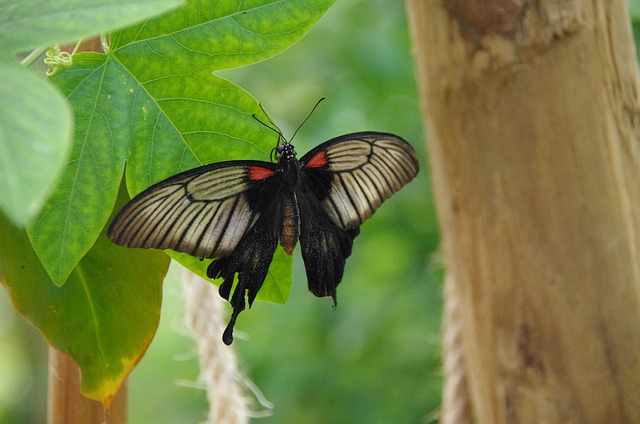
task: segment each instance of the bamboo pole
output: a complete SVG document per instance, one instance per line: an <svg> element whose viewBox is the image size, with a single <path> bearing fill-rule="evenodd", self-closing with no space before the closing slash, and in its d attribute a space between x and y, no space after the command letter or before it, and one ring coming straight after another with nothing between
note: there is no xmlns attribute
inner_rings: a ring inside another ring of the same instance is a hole
<svg viewBox="0 0 640 424"><path fill-rule="evenodd" d="M445 254L460 300L461 331L471 397L477 423L640 423L640 160L637 65L626 2L597 0L528 2L517 0L407 0L429 142L430 159Z"/></svg>
<svg viewBox="0 0 640 424"><path fill-rule="evenodd" d="M49 376L48 399L48 424L127 424L127 388L125 383L113 399L108 408L101 403L87 398L80 393L80 370L72 358L62 352L50 347L49 352Z"/></svg>

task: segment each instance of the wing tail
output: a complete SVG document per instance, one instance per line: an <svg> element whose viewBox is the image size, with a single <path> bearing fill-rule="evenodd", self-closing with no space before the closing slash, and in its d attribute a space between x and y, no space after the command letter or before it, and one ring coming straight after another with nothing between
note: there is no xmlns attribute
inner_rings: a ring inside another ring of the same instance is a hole
<svg viewBox="0 0 640 424"><path fill-rule="evenodd" d="M247 300L250 308L266 277L277 246L277 228L271 220L262 216L243 238L230 256L214 260L207 269L207 276L213 279L223 278L223 282L220 286L219 292L222 297L229 301L233 309L230 321L223 334L223 342L229 346L233 340L233 330L237 317L245 308ZM231 293L236 273L238 274L238 282L232 295Z"/></svg>

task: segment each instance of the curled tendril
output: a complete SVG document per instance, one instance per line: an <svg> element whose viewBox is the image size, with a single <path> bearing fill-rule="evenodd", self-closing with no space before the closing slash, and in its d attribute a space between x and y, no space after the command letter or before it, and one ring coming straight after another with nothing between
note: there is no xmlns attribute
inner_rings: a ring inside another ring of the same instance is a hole
<svg viewBox="0 0 640 424"><path fill-rule="evenodd" d="M46 55L44 62L48 67L46 74L47 76L51 76L55 74L60 67L69 67L72 63L72 57L70 53L60 50L57 46L51 48L47 50Z"/></svg>

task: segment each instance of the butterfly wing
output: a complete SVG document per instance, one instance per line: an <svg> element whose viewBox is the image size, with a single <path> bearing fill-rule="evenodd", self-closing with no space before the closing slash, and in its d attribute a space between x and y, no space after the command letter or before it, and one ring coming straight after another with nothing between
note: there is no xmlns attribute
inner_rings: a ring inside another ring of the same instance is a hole
<svg viewBox="0 0 640 424"><path fill-rule="evenodd" d="M277 224L268 212L260 216L256 222L242 239L235 250L230 256L216 259L208 267L206 275L213 279L223 277L223 282L220 286L219 292L221 297L230 301L233 311L229 323L224 331L222 339L225 344L230 345L233 340L233 330L237 317L241 311L245 309L245 295L251 307L266 277L277 246L278 237ZM231 296L231 292L236 272L238 276L238 282Z"/></svg>
<svg viewBox="0 0 640 424"><path fill-rule="evenodd" d="M230 322L223 335L223 342L231 345L234 324L238 315L245 307L245 295L251 305L265 279L277 245L278 235L278 221L274 218L282 201L280 175L276 172L277 164L255 161L230 161L203 166L171 177L147 189L135 197L120 211L109 228L108 235L115 243L129 247L171 249L203 258L216 258L207 268L207 275L212 278L224 278L220 288L220 295L231 302L233 310ZM238 283L230 299L231 289L237 273Z"/></svg>
<svg viewBox="0 0 640 424"><path fill-rule="evenodd" d="M301 158L302 171L297 193L299 200L301 227L300 242L310 291L317 296L331 296L336 302L336 288L343 276L345 262L351 253L353 241L359 233L359 226L374 213L383 202L416 176L419 168L417 158L413 149L406 141L392 134L372 132L364 132L345 135L328 141L316 147Z"/></svg>
<svg viewBox="0 0 640 424"><path fill-rule="evenodd" d="M328 141L316 147L300 159L305 174L309 180L314 193L331 219L341 228L346 229L356 228L369 218L384 201L414 178L419 170L418 161L414 150L405 140L392 134L373 132L362 132L341 136Z"/></svg>
<svg viewBox="0 0 640 424"><path fill-rule="evenodd" d="M259 200L256 195L274 173L276 165L268 162L252 161L228 161L203 166L182 173L155 184L136 196L118 214L107 231L111 241L127 247L170 249L203 258L225 257L229 255L260 216Z"/></svg>
<svg viewBox="0 0 640 424"><path fill-rule="evenodd" d="M302 255L305 265L309 290L318 297L331 296L336 304L336 288L342 278L346 259L350 256L354 239L359 233L359 227L346 230L338 226L329 216L323 208L321 203L309 189L297 191L300 216L300 242Z"/></svg>

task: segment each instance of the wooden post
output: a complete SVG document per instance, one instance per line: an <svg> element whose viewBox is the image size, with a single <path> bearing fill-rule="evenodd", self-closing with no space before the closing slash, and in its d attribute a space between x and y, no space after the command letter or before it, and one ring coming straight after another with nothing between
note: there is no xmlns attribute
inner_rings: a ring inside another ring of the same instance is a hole
<svg viewBox="0 0 640 424"><path fill-rule="evenodd" d="M112 401L107 409L102 403L84 397L80 392L80 371L73 359L64 353L49 347L48 424L127 424L127 390L125 382Z"/></svg>
<svg viewBox="0 0 640 424"><path fill-rule="evenodd" d="M637 65L626 0L551 0L537 3L520 0L407 0L429 139L429 153L446 259L460 298L462 335L472 402L478 423L640 423L640 164L638 84Z"/></svg>

